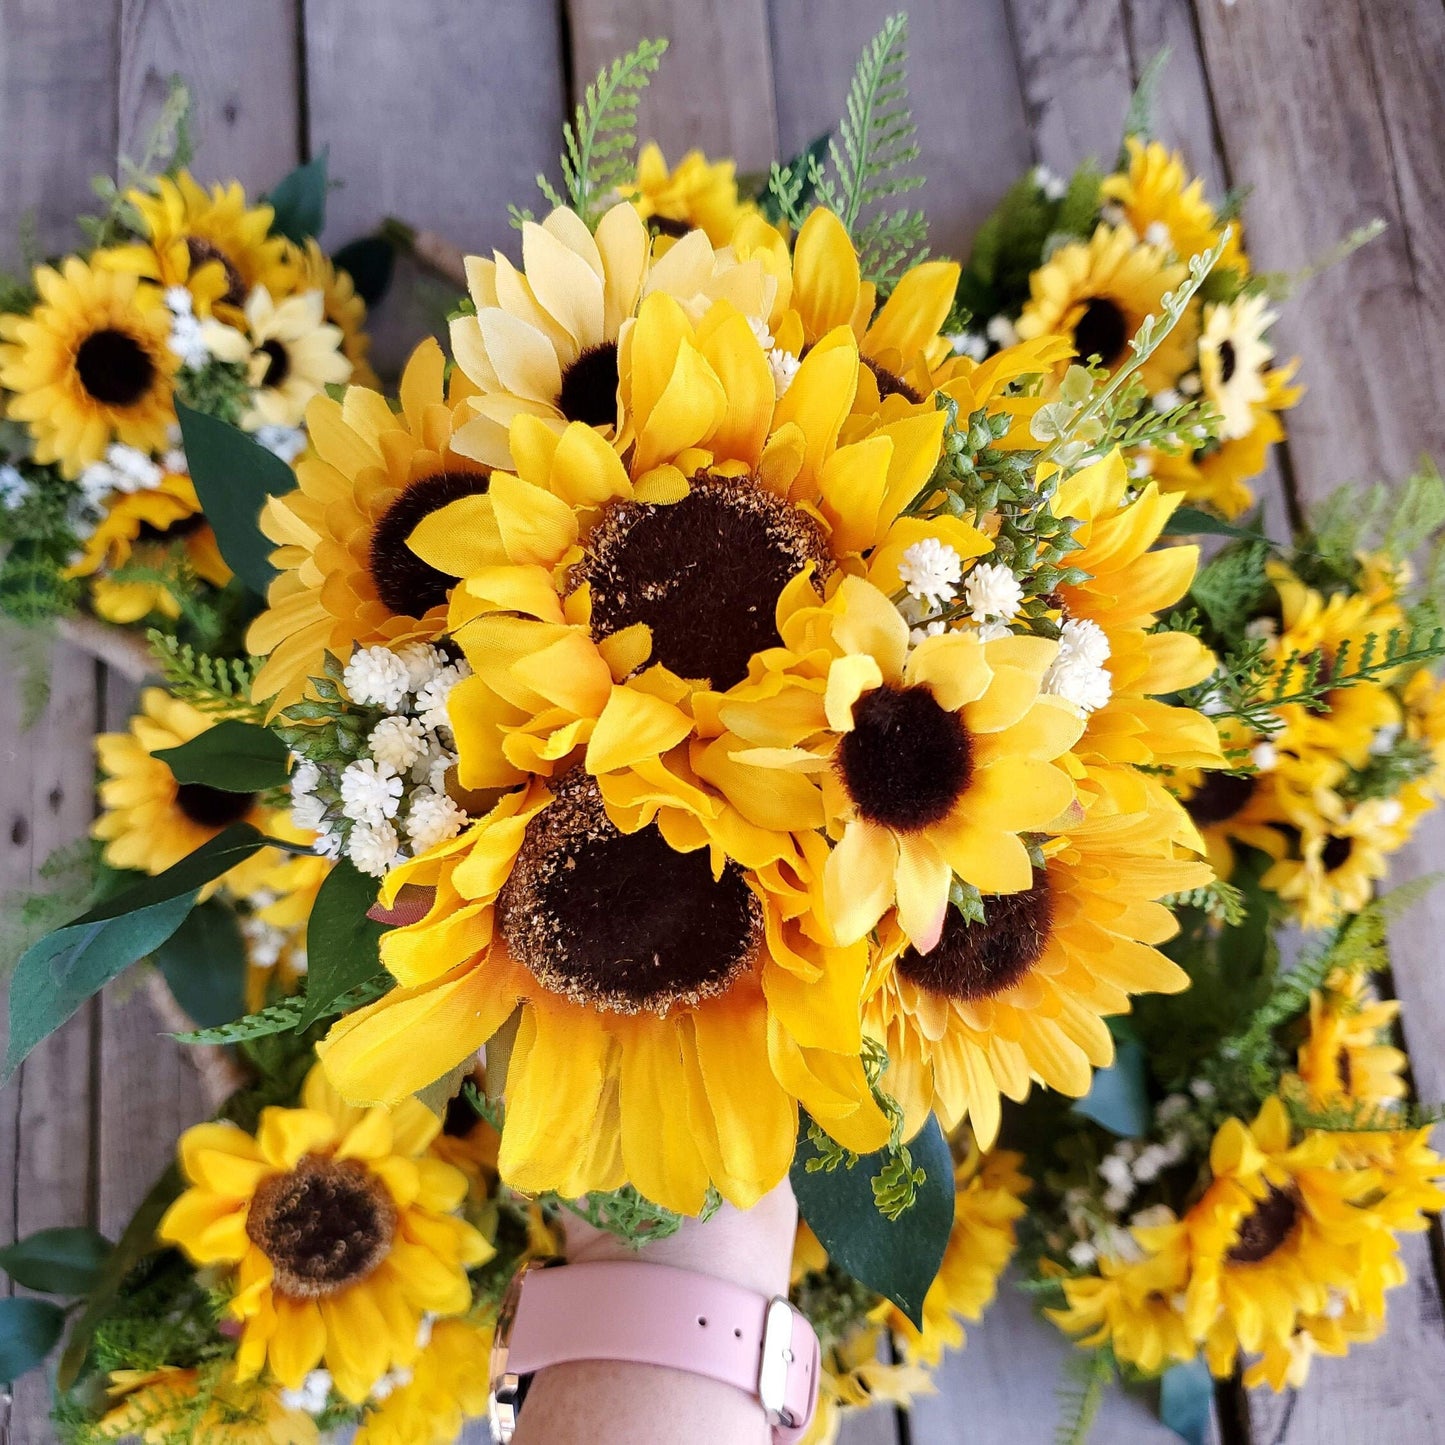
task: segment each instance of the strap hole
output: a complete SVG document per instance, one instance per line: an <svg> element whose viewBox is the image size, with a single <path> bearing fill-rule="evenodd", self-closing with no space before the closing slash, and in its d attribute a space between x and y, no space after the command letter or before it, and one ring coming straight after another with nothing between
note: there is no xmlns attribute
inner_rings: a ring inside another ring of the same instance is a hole
<svg viewBox="0 0 1445 1445"><path fill-rule="evenodd" d="M707 1319L703 1316L697 1317L697 1322L700 1327L707 1327Z"/></svg>
<svg viewBox="0 0 1445 1445"><path fill-rule="evenodd" d="M741 1328L735 1328L733 1332L736 1339L741 1339L743 1335Z"/></svg>

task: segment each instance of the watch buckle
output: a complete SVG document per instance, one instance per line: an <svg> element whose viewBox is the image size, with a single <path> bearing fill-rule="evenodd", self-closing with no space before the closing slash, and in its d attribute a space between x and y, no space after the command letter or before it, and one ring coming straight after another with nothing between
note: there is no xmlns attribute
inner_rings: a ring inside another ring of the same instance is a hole
<svg viewBox="0 0 1445 1445"><path fill-rule="evenodd" d="M533 1270L545 1267L550 1261L530 1261L513 1276L499 1309L494 1331L490 1363L490 1388L488 1404L488 1414L494 1439L504 1445L511 1440L515 1431L521 1401L522 1377L508 1370L510 1339L526 1276Z"/></svg>
<svg viewBox="0 0 1445 1445"><path fill-rule="evenodd" d="M786 1406L787 1390L790 1372L795 1358L793 1348L794 1311L787 1298L775 1297L769 1301L765 1318L757 1390L757 1394L770 1424L793 1428L797 1423Z"/></svg>

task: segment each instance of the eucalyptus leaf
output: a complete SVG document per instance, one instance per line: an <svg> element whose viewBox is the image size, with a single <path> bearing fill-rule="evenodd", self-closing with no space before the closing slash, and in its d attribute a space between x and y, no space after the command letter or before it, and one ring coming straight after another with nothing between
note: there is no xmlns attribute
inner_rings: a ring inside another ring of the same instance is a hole
<svg viewBox="0 0 1445 1445"><path fill-rule="evenodd" d="M244 585L263 598L275 573L268 557L274 546L259 529L260 513L268 498L294 490L296 475L286 463L235 426L176 402L188 467L207 521L211 525L224 560Z"/></svg>
<svg viewBox="0 0 1445 1445"><path fill-rule="evenodd" d="M65 1313L60 1307L51 1302L29 1298L0 1298L0 1382L10 1383L42 1363L58 1341L64 1329Z"/></svg>
<svg viewBox="0 0 1445 1445"><path fill-rule="evenodd" d="M1093 1120L1120 1137L1132 1139L1142 1136L1149 1127L1151 1112L1145 1075L1145 1049L1131 1037L1117 1042L1114 1062L1110 1067L1096 1070L1089 1093L1073 1105L1073 1111Z"/></svg>
<svg viewBox="0 0 1445 1445"><path fill-rule="evenodd" d="M299 245L304 245L307 239L319 236L324 228L328 177L328 154L324 149L322 154L290 171L265 199L275 210L270 233L285 237Z"/></svg>
<svg viewBox="0 0 1445 1445"><path fill-rule="evenodd" d="M871 1181L890 1159L886 1151L860 1157L852 1167L808 1170L808 1163L821 1158L814 1144L808 1139L806 1119L789 1175L801 1213L833 1262L864 1285L891 1300L921 1329L923 1300L940 1267L954 1220L954 1182L952 1157L937 1118L930 1116L923 1128L908 1144L915 1165L927 1171L913 1204L893 1222L878 1212Z"/></svg>
<svg viewBox="0 0 1445 1445"><path fill-rule="evenodd" d="M172 936L155 953L154 960L176 1002L197 1028L208 1029L239 1019L246 1009L247 953L239 922L233 909L214 898L195 908Z"/></svg>
<svg viewBox="0 0 1445 1445"><path fill-rule="evenodd" d="M234 793L254 793L284 786L287 780L288 748L274 732L260 725L226 718L179 746L157 750L153 755L167 764L179 784L195 784Z"/></svg>
<svg viewBox="0 0 1445 1445"><path fill-rule="evenodd" d="M234 824L158 876L148 877L109 897L75 921L41 938L24 953L15 968L9 989L9 1037L0 1083L4 1082L37 1044L59 1027L89 998L125 969L153 953L175 933L195 905L200 888L254 854L265 843L262 835L247 823Z"/></svg>
<svg viewBox="0 0 1445 1445"><path fill-rule="evenodd" d="M68 1297L84 1294L94 1286L112 1249L111 1243L96 1231L87 1227L43 1229L0 1249L0 1267L18 1284L40 1292Z"/></svg>
<svg viewBox="0 0 1445 1445"><path fill-rule="evenodd" d="M332 869L320 887L307 926L307 953L308 963L306 1004L298 1024L304 1028L327 1014L335 999L369 981L381 970L379 947L383 927L365 916L376 900L378 881L362 873L348 860L343 859Z"/></svg>
<svg viewBox="0 0 1445 1445"><path fill-rule="evenodd" d="M1178 507L1170 517L1163 530L1165 536L1215 535L1257 541L1261 538L1258 528L1242 527L1224 520L1200 509L1188 507Z"/></svg>
<svg viewBox="0 0 1445 1445"><path fill-rule="evenodd" d="M1213 1381L1206 1363L1200 1358L1188 1362L1171 1365L1161 1377L1159 1410L1161 1422L1189 1445L1206 1445L1209 1433L1214 1396Z"/></svg>

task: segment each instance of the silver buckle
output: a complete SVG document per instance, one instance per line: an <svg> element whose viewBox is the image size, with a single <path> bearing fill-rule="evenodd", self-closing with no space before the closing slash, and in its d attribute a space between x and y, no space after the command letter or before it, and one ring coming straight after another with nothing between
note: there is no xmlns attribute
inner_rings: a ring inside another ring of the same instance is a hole
<svg viewBox="0 0 1445 1445"><path fill-rule="evenodd" d="M765 1318L757 1390L757 1394L771 1424L793 1429L797 1424L785 1404L790 1370L795 1358L792 1346L793 1336L794 1310L784 1297L775 1297L769 1301Z"/></svg>
<svg viewBox="0 0 1445 1445"><path fill-rule="evenodd" d="M488 1414L494 1438L501 1445L508 1445L514 1435L520 1406L521 1376L507 1370L510 1337L526 1276L534 1269L545 1267L545 1261L531 1261L514 1275L499 1309L491 1351Z"/></svg>

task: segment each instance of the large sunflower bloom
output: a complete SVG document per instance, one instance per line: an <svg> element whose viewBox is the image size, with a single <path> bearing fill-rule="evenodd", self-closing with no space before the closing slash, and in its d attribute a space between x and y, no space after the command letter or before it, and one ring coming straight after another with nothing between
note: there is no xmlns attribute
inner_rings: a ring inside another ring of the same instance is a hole
<svg viewBox="0 0 1445 1445"><path fill-rule="evenodd" d="M466 1319L453 1319L436 1322L408 1380L368 1412L357 1432L354 1445L455 1445L467 1421L485 1417L488 1409L492 1328Z"/></svg>
<svg viewBox="0 0 1445 1445"><path fill-rule="evenodd" d="M710 1182L739 1207L748 1207L784 1177L794 1151L799 1100L830 1133L854 1150L880 1148L888 1132L861 1070L859 1005L867 949L838 947L815 936L820 840L761 870L710 862L706 851L680 852L651 824L624 833L610 818L594 781L576 768L547 789L539 782L507 796L470 830L393 871L382 884L388 906L407 882L435 890L427 916L383 936L383 959L403 987L335 1026L318 1051L339 1089L361 1100L399 1098L473 1055L522 1006L507 1066L500 1172L505 1182L528 1193L553 1190L570 1197L631 1182L649 1198L686 1214L700 1210Z"/></svg>
<svg viewBox="0 0 1445 1445"><path fill-rule="evenodd" d="M43 265L34 272L39 301L30 315L0 315L0 381L13 394L6 403L9 417L26 423L35 439L35 461L57 464L66 479L75 479L85 467L101 459L114 440L148 453L164 450L173 420L172 381L178 362L169 345L171 318L158 290L131 277L69 256L59 271Z"/></svg>
<svg viewBox="0 0 1445 1445"><path fill-rule="evenodd" d="M94 1428L99 1439L138 1439L145 1445L170 1445L181 1439L209 1445L315 1445L320 1438L315 1422L306 1412L286 1406L277 1387L269 1381L237 1379L234 1369L227 1367L218 1381L207 1385L200 1370L163 1366L152 1371L118 1370L110 1374L106 1391L112 1403Z"/></svg>
<svg viewBox="0 0 1445 1445"><path fill-rule="evenodd" d="M313 1067L297 1109L266 1108L254 1137L232 1123L207 1123L186 1131L179 1144L180 1165L189 1187L169 1209L157 1232L200 1265L226 1267L236 1283L227 1311L242 1324L235 1365L240 1380L256 1379L266 1367L288 1389L298 1389L309 1371L324 1363L342 1397L359 1404L390 1367L410 1367L418 1357L418 1329L425 1314L462 1314L472 1303L466 1268L486 1261L492 1252L485 1239L455 1214L467 1191L464 1175L425 1153L441 1124L425 1106L408 1098L392 1109L357 1110L342 1102Z"/></svg>
<svg viewBox="0 0 1445 1445"><path fill-rule="evenodd" d="M715 248L728 245L740 220L759 213L755 202L740 199L734 160L709 161L699 149L687 152L674 168L670 169L658 144L649 141L639 153L635 183L622 189L656 237L677 239L694 230L702 230Z"/></svg>
<svg viewBox="0 0 1445 1445"><path fill-rule="evenodd" d="M269 502L262 514L261 528L279 547L271 556L279 571L268 592L269 609L253 622L247 641L250 651L268 657L256 680L253 696L282 707L300 698L310 677L319 675L328 649L346 662L356 647L434 639L444 631L451 579L426 566L405 544L419 520L458 497L486 491L488 473L452 448L459 391L444 392L445 359L435 342L425 342L413 353L400 384L401 411L395 413L381 395L359 387L349 388L341 402L317 396L306 411L311 450L297 464L298 488Z"/></svg>
<svg viewBox="0 0 1445 1445"><path fill-rule="evenodd" d="M1030 299L1025 303L1016 327L1024 341L1051 334L1067 336L1081 361L1096 355L1105 369L1114 372L1131 357L1129 344L1147 316L1163 317L1163 294L1176 289L1186 278L1186 266L1169 260L1165 249L1142 242L1131 227L1100 225L1087 241L1071 241L1059 247L1030 277ZM1172 386L1191 367L1198 326L1198 312L1191 308L1162 340L1138 372L1151 395ZM1066 363L1060 361L1054 370L1061 376Z"/></svg>

